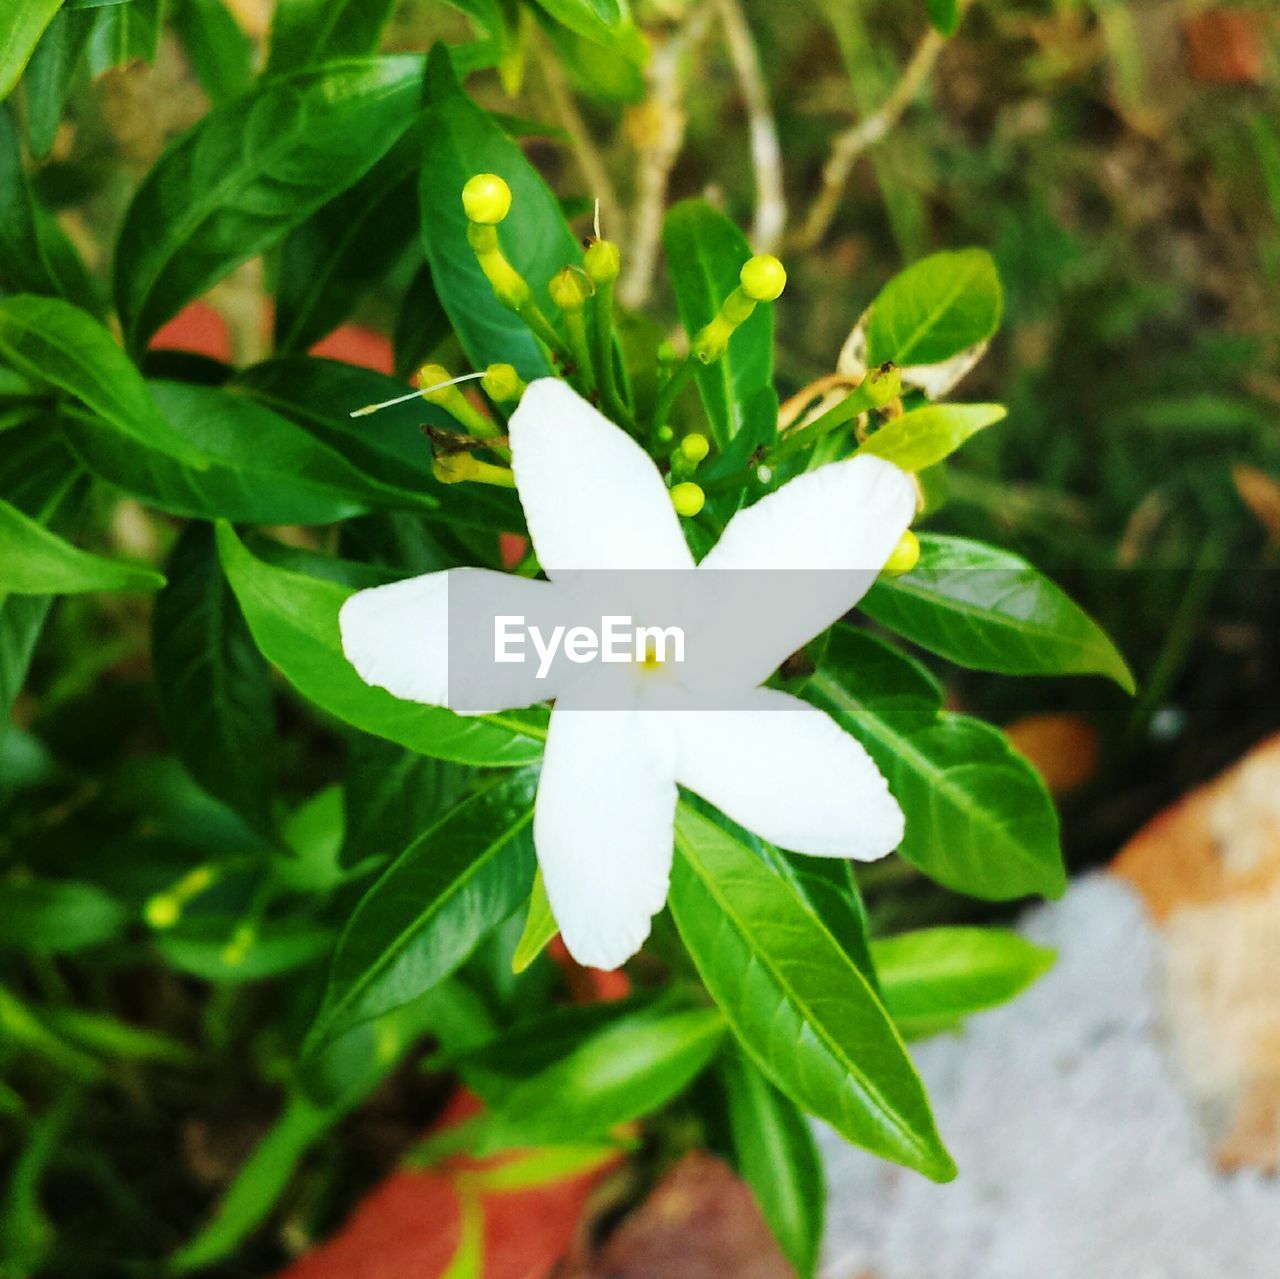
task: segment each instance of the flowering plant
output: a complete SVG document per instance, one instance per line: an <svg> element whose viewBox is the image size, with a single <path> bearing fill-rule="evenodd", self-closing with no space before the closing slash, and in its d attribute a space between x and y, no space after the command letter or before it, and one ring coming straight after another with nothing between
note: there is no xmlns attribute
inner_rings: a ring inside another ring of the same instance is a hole
<svg viewBox="0 0 1280 1279"><path fill-rule="evenodd" d="M993 727L945 708L928 659L1012 675L1102 674L1130 687L1126 664L1097 625L1027 562L994 546L928 531L954 450L1004 417L1001 406L947 400L998 328L1002 293L992 260L980 249L934 254L895 276L865 308L831 374L778 401L773 316L787 273L709 202L686 200L667 211L661 233L680 326L671 338L617 296L626 258L597 220L584 242L503 121L464 91L468 48L376 57L357 30L310 29L314 6L289 6L267 69L181 134L137 186L116 238L110 304L42 203L28 163L45 148L56 42L74 41L86 8L71 5L39 40L54 6L23 3L33 52L22 112L0 111L0 415L0 692L9 711L25 681L54 597L122 592L121 630L137 631L136 599L152 593L148 679L169 749L145 734L83 791L57 772L47 720L3 738L6 789L70 788L0 887L0 936L33 962L132 941L162 969L226 991L268 980L287 1048L288 1108L180 1263L193 1269L226 1255L267 1212L298 1155L352 1109L426 1033L487 1108L449 1140L480 1153L531 1145L609 1150L636 1121L689 1109L722 1139L797 1271L812 1274L821 1227L820 1175L806 1116L824 1119L852 1142L940 1181L955 1173L905 1044L1012 996L1044 968L1045 954L1000 929L937 928L873 937L852 864L893 853L948 889L992 902L1061 892L1065 881L1053 806L1038 776ZM642 647L632 669L540 684L532 667L482 705L460 702L452 596L463 580L541 600L598 571L674 574L702 600L720 638L685 673ZM242 262L275 255L274 351L237 364L163 349L162 327ZM356 290L408 252L413 263L395 339L400 371L419 365L418 385L306 352L349 313ZM124 1034L40 998L17 975L0 1011L22 1047L82 1087ZM162 531L131 557L74 544L84 511L123 498ZM557 934L581 965L630 969L633 993L617 1003L571 1007L547 946ZM332 784L298 792L298 753L332 758ZM711 589L719 572L754 574L749 600ZM181 1046L137 1031L128 1051L181 1056ZM214 996L208 1015L229 1044L236 1030ZM731 700L719 708L695 702L707 686ZM91 857L69 846L102 828ZM133 705L114 731L133 744Z"/></svg>

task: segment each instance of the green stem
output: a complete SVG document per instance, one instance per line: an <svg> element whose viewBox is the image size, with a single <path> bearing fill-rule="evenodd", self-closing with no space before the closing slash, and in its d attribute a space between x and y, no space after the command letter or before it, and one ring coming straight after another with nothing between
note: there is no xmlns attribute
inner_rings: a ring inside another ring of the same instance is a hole
<svg viewBox="0 0 1280 1279"><path fill-rule="evenodd" d="M572 354L560 336L535 301L530 299L516 308L516 312L535 335L551 353L557 357L562 366L572 362Z"/></svg>
<svg viewBox="0 0 1280 1279"><path fill-rule="evenodd" d="M589 396L596 390L596 378L585 321L585 311L581 308L562 311L562 317L568 333L570 349L582 389Z"/></svg>
<svg viewBox="0 0 1280 1279"><path fill-rule="evenodd" d="M848 422L860 414L876 407L879 401L870 387L868 379L845 398L804 427L787 432L769 454L769 461L775 464L815 444L827 433Z"/></svg>
<svg viewBox="0 0 1280 1279"><path fill-rule="evenodd" d="M678 395L691 378L696 368L692 355L686 355L673 371L659 392L655 408L652 429L656 433L662 426L671 410Z"/></svg>
<svg viewBox="0 0 1280 1279"><path fill-rule="evenodd" d="M597 284L595 296L595 321L596 367L606 412L614 420L628 426L634 426L634 418L623 402L617 386L614 353L614 280L606 280Z"/></svg>

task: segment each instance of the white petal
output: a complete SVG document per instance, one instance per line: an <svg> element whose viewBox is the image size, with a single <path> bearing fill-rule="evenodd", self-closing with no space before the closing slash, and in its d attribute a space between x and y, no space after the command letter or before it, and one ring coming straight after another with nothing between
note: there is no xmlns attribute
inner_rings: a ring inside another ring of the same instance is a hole
<svg viewBox="0 0 1280 1279"><path fill-rule="evenodd" d="M915 491L908 476L895 465L868 455L833 463L799 476L731 519L719 541L698 566L700 573L708 573L707 593L714 598L721 627L733 627L738 635L721 672L724 682L760 683L790 654L830 626L862 598L908 526L915 510ZM749 570L751 577L735 576Z"/></svg>
<svg viewBox="0 0 1280 1279"><path fill-rule="evenodd" d="M464 568L432 573L360 591L345 600L338 617L344 654L367 684L382 688L403 699L473 714L525 707L557 695L560 689L536 678L537 661L497 665L491 661L494 618L502 614L525 614L537 619L555 610L556 588L551 584L482 569ZM451 640L458 656L450 663Z"/></svg>
<svg viewBox="0 0 1280 1279"><path fill-rule="evenodd" d="M672 860L674 811L677 797L675 783L647 744L643 714L630 711L572 710L558 704L552 715L535 810L534 840L551 907L569 953L582 965L613 970L638 951L648 935L651 919L665 904Z"/></svg>
<svg viewBox="0 0 1280 1279"><path fill-rule="evenodd" d="M890 852L902 841L904 818L884 779L863 747L823 712L782 692L759 688L743 700L744 710L675 712L670 717L678 721L677 780L721 809L727 816L768 841L789 850L814 855L874 860Z"/></svg>
<svg viewBox="0 0 1280 1279"><path fill-rule="evenodd" d="M512 459L519 495L538 560L549 576L584 569L687 569L694 565L667 490L653 461L633 439L560 380L546 377L530 384L510 422Z"/></svg>

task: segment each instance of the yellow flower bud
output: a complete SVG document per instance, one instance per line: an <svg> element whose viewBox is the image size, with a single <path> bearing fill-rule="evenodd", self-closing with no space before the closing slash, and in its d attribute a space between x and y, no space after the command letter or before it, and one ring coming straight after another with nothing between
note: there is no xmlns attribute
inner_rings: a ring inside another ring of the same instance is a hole
<svg viewBox="0 0 1280 1279"><path fill-rule="evenodd" d="M616 243L606 240L593 240L585 251L583 264L588 277L597 285L609 283L616 279L620 272L620 251Z"/></svg>
<svg viewBox="0 0 1280 1279"><path fill-rule="evenodd" d="M784 291L787 277L785 269L780 261L773 255L755 255L743 265L740 274L740 283L746 295L756 302L772 302Z"/></svg>
<svg viewBox="0 0 1280 1279"><path fill-rule="evenodd" d="M707 457L710 450L710 445L706 436L700 433L691 433L682 439L679 446L684 459L696 465Z"/></svg>
<svg viewBox="0 0 1280 1279"><path fill-rule="evenodd" d="M182 912L182 905L172 893L162 892L154 895L147 900L144 909L144 917L148 925L155 930L163 930L173 927L178 921Z"/></svg>
<svg viewBox="0 0 1280 1279"><path fill-rule="evenodd" d="M486 394L498 404L517 400L523 395L526 385L512 364L499 363L489 365L480 383Z"/></svg>
<svg viewBox="0 0 1280 1279"><path fill-rule="evenodd" d="M551 279L548 288L549 294L555 305L562 311L580 311L593 290L592 283L581 270L567 265Z"/></svg>
<svg viewBox="0 0 1280 1279"><path fill-rule="evenodd" d="M671 499L677 514L683 517L692 517L697 515L702 509L705 503L705 493L699 485L693 482L688 481L675 485L670 491Z"/></svg>
<svg viewBox="0 0 1280 1279"><path fill-rule="evenodd" d="M920 543L914 532L908 529L902 536L886 561L883 571L891 575L899 575L907 573L914 569L920 559Z"/></svg>
<svg viewBox="0 0 1280 1279"><path fill-rule="evenodd" d="M452 375L443 365L430 363L422 366L418 373L418 383L424 398L433 403L442 403L451 398L450 393L457 393L456 385L443 386L439 384L451 382Z"/></svg>
<svg viewBox="0 0 1280 1279"><path fill-rule="evenodd" d="M465 185L462 192L462 202L466 216L470 222L485 225L495 225L502 222L508 215L512 198L509 186L501 177L490 173L474 175Z"/></svg>

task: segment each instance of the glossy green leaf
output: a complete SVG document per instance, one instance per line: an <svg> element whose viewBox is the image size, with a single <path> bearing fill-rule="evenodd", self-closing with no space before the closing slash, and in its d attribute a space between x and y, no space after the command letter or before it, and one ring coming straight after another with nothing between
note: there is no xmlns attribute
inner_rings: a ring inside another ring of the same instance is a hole
<svg viewBox="0 0 1280 1279"><path fill-rule="evenodd" d="M751 1189L764 1218L799 1279L813 1279L823 1230L826 1190L822 1164L808 1123L802 1112L739 1052L728 1052L721 1057L719 1072L726 1096L733 1155L739 1172Z"/></svg>
<svg viewBox="0 0 1280 1279"><path fill-rule="evenodd" d="M447 710L403 701L363 682L343 654L337 614L351 590L339 584L275 568L251 555L229 525L220 523L217 535L221 561L260 651L303 696L352 726L434 757L483 766L514 766L540 758L544 734L535 715L461 717Z"/></svg>
<svg viewBox="0 0 1280 1279"><path fill-rule="evenodd" d="M681 804L676 821L676 855L669 902L686 947L705 984L745 1050L761 1071L797 1105L831 1124L850 1141L938 1180L950 1179L956 1171L937 1133L922 1085L890 1019L861 972L803 900L753 852L712 821Z"/></svg>
<svg viewBox="0 0 1280 1279"><path fill-rule="evenodd" d="M1011 1001L1049 969L1056 953L1030 942L1015 933L994 928L940 927L909 932L873 942L873 953L880 972L885 1003L904 1035L915 1037L955 1026L965 1017Z"/></svg>
<svg viewBox="0 0 1280 1279"><path fill-rule="evenodd" d="M0 881L0 948L15 948L35 954L54 954L72 952L113 940L121 934L126 922L126 912L118 901L93 883L65 880L37 879Z"/></svg>
<svg viewBox="0 0 1280 1279"><path fill-rule="evenodd" d="M926 9L930 22L939 33L948 37L954 34L958 26L960 18L960 0L926 0Z"/></svg>
<svg viewBox="0 0 1280 1279"><path fill-rule="evenodd" d="M114 450L125 456L128 450L116 448L120 440L143 446L149 451L199 467L206 465L204 454L180 435L169 422L134 365L114 341L108 330L80 309L58 299L18 295L0 300L0 359L37 385L67 393L96 415Z"/></svg>
<svg viewBox="0 0 1280 1279"><path fill-rule="evenodd" d="M164 585L164 577L152 569L87 553L61 538L11 504L0 500L0 595L8 593L32 595L63 594L97 591L155 591Z"/></svg>
<svg viewBox="0 0 1280 1279"><path fill-rule="evenodd" d="M346 62L265 81L246 96L216 108L167 151L137 190L121 228L115 255L115 298L130 349L139 351L158 327L236 266L272 245L327 201L356 182L402 134L417 114L420 94L421 59L408 55Z"/></svg>
<svg viewBox="0 0 1280 1279"><path fill-rule="evenodd" d="M345 320L365 292L379 282L413 240L418 226L417 192L422 143L416 129L400 140L360 181L315 212L288 235L281 249L276 302L275 339L278 352L303 352Z"/></svg>
<svg viewBox="0 0 1280 1279"><path fill-rule="evenodd" d="M619 1125L653 1112L681 1091L707 1066L723 1041L725 1021L715 1009L651 1005L620 1012L533 1068L528 1061L474 1127L467 1147L480 1155L515 1146L549 1144L604 1135ZM490 1059L510 1052L501 1038L479 1051ZM465 1078L471 1070L464 1060L455 1064Z"/></svg>
<svg viewBox="0 0 1280 1279"><path fill-rule="evenodd" d="M745 237L735 224L703 201L687 200L675 205L666 216L662 236L670 275L682 321L687 332L692 336L716 316L724 300L739 285L739 270L752 253ZM773 322L771 305L761 305L732 335L725 355L712 365L697 367L696 378L714 438L722 449L743 427L749 404L759 391L772 383Z"/></svg>
<svg viewBox="0 0 1280 1279"><path fill-rule="evenodd" d="M308 1038L310 1054L347 1029L407 1003L448 977L471 953L484 935L509 915L524 897L534 869L531 827L536 774L522 769L489 783L475 795L447 812L401 853L361 899L344 928L335 951L323 1002Z"/></svg>
<svg viewBox="0 0 1280 1279"><path fill-rule="evenodd" d="M627 13L619 0L536 0L543 10L557 22L591 41L608 45L615 44L629 26Z"/></svg>
<svg viewBox="0 0 1280 1279"><path fill-rule="evenodd" d="M8 0L2 26L0 26L0 100L6 98L18 81L38 42L59 8L62 0Z"/></svg>
<svg viewBox="0 0 1280 1279"><path fill-rule="evenodd" d="M437 406L419 399L353 420L350 410L405 394L409 388L384 374L333 361L304 357L290 357L255 366L241 374L232 386L292 421L399 498L398 505L422 508L434 522L497 532L523 530L523 516L514 492L473 484L441 485L432 473L432 451L420 428L425 424L457 431L457 423Z"/></svg>
<svg viewBox="0 0 1280 1279"><path fill-rule="evenodd" d="M429 266L424 264L413 277L404 295L396 320L393 338L395 372L397 377L408 377L424 363L450 332L450 322L436 293Z"/></svg>
<svg viewBox="0 0 1280 1279"><path fill-rule="evenodd" d="M524 929L512 957L512 972L518 974L525 971L558 933L559 929L552 911L540 868L535 876L533 888L530 896Z"/></svg>
<svg viewBox="0 0 1280 1279"><path fill-rule="evenodd" d="M941 711L940 688L918 664L861 631L839 626L832 634L824 662L807 686L807 696L864 745L886 778L907 819L901 854L937 881L958 892L1003 901L1033 893L1056 897L1066 888L1055 809L1039 775L1009 744L1001 732L977 719Z"/></svg>
<svg viewBox="0 0 1280 1279"><path fill-rule="evenodd" d="M49 156L94 25L94 14L64 6L55 16L41 38L30 60L23 80L28 148L35 159L42 160Z"/></svg>
<svg viewBox="0 0 1280 1279"><path fill-rule="evenodd" d="M215 105L241 95L250 88L253 78L254 47L223 0L173 0L169 17L203 89Z"/></svg>
<svg viewBox="0 0 1280 1279"><path fill-rule="evenodd" d="M467 770L457 765L430 758L382 739L362 734L352 734L344 780L345 836L340 858L343 866L351 867L369 858L387 858L400 852L434 821L437 815L460 801L471 778Z"/></svg>
<svg viewBox="0 0 1280 1279"><path fill-rule="evenodd" d="M512 363L527 381L550 372L544 353L521 319L497 301L468 243L460 193L467 180L479 171L501 175L513 191L510 215L497 229L504 253L529 283L547 314L554 313L546 294L547 283L563 266L580 261L581 249L566 224L556 198L518 147L487 114L467 97L459 85L446 49L438 45L429 56L426 80L428 108L424 125L425 142L419 193L423 241L436 292L473 367L482 368L492 362Z"/></svg>
<svg viewBox="0 0 1280 1279"><path fill-rule="evenodd" d="M1102 674L1132 694L1135 684L1126 663L1105 632L1063 592L1018 555L982 543L948 535L921 534L921 559L914 571L895 578L881 578L862 601L861 609L883 625L960 666L1014 675Z"/></svg>
<svg viewBox="0 0 1280 1279"><path fill-rule="evenodd" d="M892 420L871 435L858 449L859 453L880 457L910 472L921 471L942 461L980 430L1002 420L1008 413L1003 406L995 404L962 404L948 403L920 407Z"/></svg>
<svg viewBox="0 0 1280 1279"><path fill-rule="evenodd" d="M180 538L168 562L169 584L156 600L152 618L152 661L161 715L172 745L185 766L204 788L242 814L259 831L271 830L274 724L270 670L258 651L220 566L212 528L206 524L190 524Z"/></svg>
<svg viewBox="0 0 1280 1279"><path fill-rule="evenodd" d="M78 253L55 219L39 202L29 183L22 161L20 140L9 108L0 106L0 283L11 292L63 297L90 310L99 310L98 296Z"/></svg>
<svg viewBox="0 0 1280 1279"><path fill-rule="evenodd" d="M328 523L375 507L398 506L431 510L430 495L388 485L362 472L322 441L249 397L223 388L175 382L152 382L149 387L171 427L202 461L198 470L150 449L121 450L99 421L72 414L64 426L70 443L92 472L151 505L179 515L269 523Z"/></svg>
<svg viewBox="0 0 1280 1279"><path fill-rule="evenodd" d="M371 54L377 50L382 32L393 5L393 0L279 0L272 20L267 75L272 76L342 59Z"/></svg>
<svg viewBox="0 0 1280 1279"><path fill-rule="evenodd" d="M998 326L1002 309L1002 293L994 262L987 251L975 248L934 254L924 258L891 279L873 302L867 337L867 358L869 366L891 361L904 366L937 364L992 336Z"/></svg>

